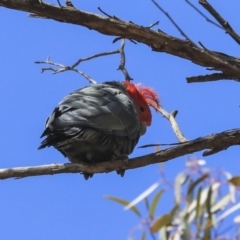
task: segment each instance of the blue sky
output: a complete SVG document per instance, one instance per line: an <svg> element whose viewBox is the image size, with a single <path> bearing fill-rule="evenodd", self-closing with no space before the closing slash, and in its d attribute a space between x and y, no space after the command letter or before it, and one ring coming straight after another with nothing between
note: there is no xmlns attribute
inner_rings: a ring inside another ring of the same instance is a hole
<svg viewBox="0 0 240 240"><path fill-rule="evenodd" d="M75 73L64 73L53 75L49 72L41 74L41 65L36 65L33 61L44 60L50 55L51 60L68 65L75 62L79 58L119 48L119 43L111 44L114 37L104 36L95 31L81 27L48 20L29 18L27 13L0 8L0 18L1 32L0 45L1 53L0 76L1 142L0 146L1 152L0 168L4 168L59 163L64 163L68 160L52 148L37 151L46 119L58 102L66 95L75 90L88 84L86 80ZM118 240L126 239L130 230L139 223L138 217L102 197L108 194L132 200L159 178L158 164L134 170L127 171L124 178L119 177L116 173L98 174L88 181L78 174L67 174L27 178L18 180L5 180L0 183L1 194L0 203L0 225L1 239L36 239L90 239ZM163 53L152 52L149 47L141 44L134 45L127 40L125 52L127 59L126 67L134 81L152 87L159 93L162 105L167 111L178 110L177 120L185 136L190 139L239 127L240 110L239 83L232 81L221 81L213 83L187 84L185 78L189 76L210 73L203 68L195 65L189 61ZM239 47L225 32L208 23L183 1L162 1L161 6L165 8L193 41L201 41L207 48L239 57ZM91 1L73 1L73 3L82 10L99 14L97 7L126 21L132 21L139 25L148 26L159 19L158 28L170 35L182 38L179 33L164 15L149 1L113 1L107 0ZM122 73L116 70L119 64L119 55L113 55L82 63L79 68L99 82L110 80L123 80ZM161 115L153 112L153 124L141 139L139 145L151 143L169 143L177 141L169 124ZM224 152L205 158L208 167L219 167L229 171L236 175L240 175L239 160L239 147L233 147ZM222 1L212 0L211 2L232 25L236 31L240 32L238 11L240 7L240 1ZM167 162L164 166L167 177L172 178L185 167L186 158L193 156L201 158L201 152L186 156ZM153 149L136 149L131 156L139 156L153 151ZM166 211L166 202L172 199L164 199L158 210L159 214Z"/></svg>

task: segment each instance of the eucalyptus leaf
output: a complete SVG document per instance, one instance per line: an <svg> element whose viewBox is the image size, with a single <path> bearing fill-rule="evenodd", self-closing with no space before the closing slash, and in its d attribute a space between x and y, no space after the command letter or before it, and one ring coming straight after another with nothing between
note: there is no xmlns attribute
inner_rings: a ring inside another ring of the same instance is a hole
<svg viewBox="0 0 240 240"><path fill-rule="evenodd" d="M110 200L118 203L124 206L125 206L129 205L129 201L127 201L123 199L118 198L113 196L106 196L104 197ZM141 214L139 210L134 206L133 206L130 208L129 209L134 212L137 216L141 217Z"/></svg>
<svg viewBox="0 0 240 240"><path fill-rule="evenodd" d="M150 218L153 218L156 210L156 208L161 197L164 192L164 190L162 190L158 192L155 196L151 204L149 214Z"/></svg>

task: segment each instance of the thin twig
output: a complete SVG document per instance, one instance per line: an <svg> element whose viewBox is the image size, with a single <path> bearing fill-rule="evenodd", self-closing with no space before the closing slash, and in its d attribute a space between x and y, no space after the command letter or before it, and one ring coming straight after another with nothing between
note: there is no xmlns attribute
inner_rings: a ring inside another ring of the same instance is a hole
<svg viewBox="0 0 240 240"><path fill-rule="evenodd" d="M206 21L212 24L221 29L225 29L224 28L215 22L210 19L203 13L193 4L188 0L185 0L193 9L197 11L200 15L206 19Z"/></svg>
<svg viewBox="0 0 240 240"><path fill-rule="evenodd" d="M56 66L60 67L58 69L52 68L51 67L45 68L41 68L41 72L43 73L45 71L53 71L53 74L55 74L67 71L74 71L81 75L89 81L90 83L94 84L98 83L96 81L91 78L91 77L84 73L76 69L71 67L72 66L65 66L65 65L50 61L49 57L46 61L37 61L34 63L39 64L47 64Z"/></svg>
<svg viewBox="0 0 240 240"><path fill-rule="evenodd" d="M124 49L125 43L125 39L122 39L121 43L121 47L119 49L120 54L121 58L119 68L118 66L118 70L121 70L125 77L125 80L129 81L133 80L130 76L128 72L125 67L126 60L125 55Z"/></svg>
<svg viewBox="0 0 240 240"><path fill-rule="evenodd" d="M41 6L37 5L29 4L29 1L12 1L0 0L0 6L6 8L14 9L20 11L30 12L41 16L45 18L54 20L62 23L63 22L76 25L95 30L101 34L111 36L121 36L149 46L154 51L159 52L163 52L186 59L194 63L203 67L211 67L221 72L235 76L235 78L240 80L240 63L235 61L234 65L235 69L228 69L228 66L220 64L216 59L211 57L204 51L200 48L194 46L187 41L169 35L160 31L154 31L150 29L144 28L138 25L131 24L120 19L116 21L114 20L109 21L109 19L98 15L71 8L60 8L57 6L50 4L44 2ZM224 62L226 57L219 56Z"/></svg>
<svg viewBox="0 0 240 240"><path fill-rule="evenodd" d="M175 118L177 113L176 112L175 110L173 113L169 114L171 113L169 113L161 107L158 107L157 111L161 113L163 117L164 117L169 120L169 121L176 136L180 143L182 143L187 141L189 140L185 138L182 133L179 126L178 125Z"/></svg>
<svg viewBox="0 0 240 240"><path fill-rule="evenodd" d="M125 55L124 49L125 43L125 39L122 39L121 44L119 49L113 51L100 53L87 57L78 59L72 66L66 66L62 64L50 61L50 60L49 56L46 61L35 61L36 64L47 64L59 67L58 69L53 68L49 67L47 68L41 68L42 72L47 71L53 71L53 74L56 74L61 72L70 71L74 71L81 75L89 81L90 83L94 84L98 83L85 73L75 68L81 63L81 62L90 60L94 58L110 55L120 53L121 58L119 68L118 66L118 70L121 70L125 77L126 78L124 79L129 81L133 79L130 77L128 72L125 67L126 60Z"/></svg>
<svg viewBox="0 0 240 240"><path fill-rule="evenodd" d="M89 57L84 58L80 58L80 59L75 62L77 63L75 63L70 67L74 68L80 64L81 62L93 59L94 58L105 56L106 56L119 53L119 50L113 50L115 51L106 52L95 54Z"/></svg>
<svg viewBox="0 0 240 240"><path fill-rule="evenodd" d="M118 19L116 20L120 19L115 16L114 15L112 16L108 14L99 7L98 6L98 10L108 17L111 18Z"/></svg>
<svg viewBox="0 0 240 240"><path fill-rule="evenodd" d="M240 37L234 30L226 20L206 1L208 0L199 0L199 4L203 6L219 23L233 39L239 44L240 44Z"/></svg>
<svg viewBox="0 0 240 240"><path fill-rule="evenodd" d="M102 163L94 164L73 164L69 163L65 164L54 164L30 167L21 167L6 169L0 169L0 179L15 178L21 178L33 176L49 175L65 173L82 173L82 172L91 174L108 172L125 169L133 169L161 162L165 162L181 156L206 149L211 149L218 148L219 151L224 150L231 146L238 145L240 144L240 129L233 129L221 133L215 134L210 135L192 140L175 147L170 148L154 153L130 159L127 163L123 160L110 161ZM221 149L218 147L221 146Z"/></svg>
<svg viewBox="0 0 240 240"><path fill-rule="evenodd" d="M182 36L188 40L190 42L191 42L192 45L197 47L195 43L189 38L177 24L169 14L154 0L151 0L160 11L162 11L162 14L163 12L166 16L178 30Z"/></svg>
<svg viewBox="0 0 240 240"><path fill-rule="evenodd" d="M78 73L88 80L89 82L93 84L97 84L97 82L88 75L87 74L76 69L71 70L74 71Z"/></svg>
<svg viewBox="0 0 240 240"><path fill-rule="evenodd" d="M117 37L113 40L113 44L114 43L122 39L125 39L125 37ZM131 39L128 39L129 41L135 44L137 44L137 42Z"/></svg>
<svg viewBox="0 0 240 240"><path fill-rule="evenodd" d="M95 54L91 56L83 58L78 59L72 66L66 66L62 64L50 61L50 60L49 56L46 61L37 61L34 63L39 64L47 64L59 67L58 69L50 68L42 68L42 72L47 71L53 71L55 75L56 74L62 72L68 71L72 71L76 72L81 75L89 81L90 83L94 84L98 83L89 76L83 72L75 68L81 63L81 62L90 60L94 58L111 55L114 54L120 53L120 50L113 50L115 51L106 52Z"/></svg>
<svg viewBox="0 0 240 240"><path fill-rule="evenodd" d="M146 28L150 28L149 29L159 24L159 21L155 21L157 22L153 23L148 27Z"/></svg>
<svg viewBox="0 0 240 240"><path fill-rule="evenodd" d="M149 222L148 218L146 221L146 225L150 235L153 240L157 240L155 235L154 234L151 229L151 222ZM149 210L148 211L149 213Z"/></svg>
<svg viewBox="0 0 240 240"><path fill-rule="evenodd" d="M59 0L57 0L58 3L61 8L63 6L61 5Z"/></svg>

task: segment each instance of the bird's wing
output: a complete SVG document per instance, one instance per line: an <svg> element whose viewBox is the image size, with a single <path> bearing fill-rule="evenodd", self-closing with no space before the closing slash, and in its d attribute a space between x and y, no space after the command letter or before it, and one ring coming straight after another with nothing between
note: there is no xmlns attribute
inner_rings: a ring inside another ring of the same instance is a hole
<svg viewBox="0 0 240 240"><path fill-rule="evenodd" d="M117 136L128 136L133 138L139 135L140 124L135 106L131 99L126 95L124 91L116 86L108 84L96 84L78 90L64 98L55 109L47 121L46 125L46 129L42 136L47 135L47 132L52 131L59 131L77 127L89 127L106 132L110 132Z"/></svg>

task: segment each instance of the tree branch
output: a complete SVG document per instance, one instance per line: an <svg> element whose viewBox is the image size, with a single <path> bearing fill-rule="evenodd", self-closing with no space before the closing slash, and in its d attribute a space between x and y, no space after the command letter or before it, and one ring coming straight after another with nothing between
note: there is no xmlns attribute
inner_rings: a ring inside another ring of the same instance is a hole
<svg viewBox="0 0 240 240"><path fill-rule="evenodd" d="M208 149L212 149L212 152L215 153L226 149L231 146L240 145L240 129L234 129L215 134L213 134L180 144L178 146L170 148L151 154L146 155L139 157L133 158L128 161L118 160L110 162L106 162L97 164L74 164L70 163L62 164L55 164L38 166L24 167L5 169L0 169L0 179L15 178L20 178L33 176L48 175L58 174L65 173L81 173L83 172L92 174L108 172L125 169L133 169L161 162L165 162L184 155L203 150Z"/></svg>
<svg viewBox="0 0 240 240"><path fill-rule="evenodd" d="M210 67L214 69L233 76L235 79L240 80L240 63L237 58L203 49L193 45L189 41L176 38L161 31L156 31L131 23L125 22L117 18L110 17L106 18L95 14L84 12L71 7L60 7L45 3L39 3L38 0L14 0L8 1L4 0L0 0L0 6L4 7L32 13L39 17L55 20L61 22L69 23L78 25L93 29L102 34L114 36L120 36L127 39L132 39L150 46L153 51L161 52L165 52L191 61L198 65L206 67ZM230 64L232 67L228 68Z"/></svg>
<svg viewBox="0 0 240 240"><path fill-rule="evenodd" d="M199 0L199 4L201 5L215 18L232 38L233 39L239 44L240 44L240 37L234 30L226 20L206 1L208 0Z"/></svg>
<svg viewBox="0 0 240 240"><path fill-rule="evenodd" d="M188 141L183 135L180 129L180 128L177 123L175 118L178 112L177 110L173 111L172 113L168 113L166 110L161 107L158 107L157 111L161 113L163 116L164 117L169 120L170 123L175 134L179 141L180 142L182 143Z"/></svg>
<svg viewBox="0 0 240 240"><path fill-rule="evenodd" d="M165 15L166 15L166 16L172 23L184 38L186 38L193 46L197 47L196 45L184 32L173 19L158 3L154 0L152 0L153 4Z"/></svg>
<svg viewBox="0 0 240 240"><path fill-rule="evenodd" d="M222 29L224 28L210 19L203 13L193 4L188 0L185 0L190 6L204 18L206 19L206 21L221 29Z"/></svg>
<svg viewBox="0 0 240 240"><path fill-rule="evenodd" d="M207 82L223 80L235 80L234 77L231 76L226 74L220 73L213 73L215 74L205 75L201 75L197 76L189 77L186 78L188 83Z"/></svg>
<svg viewBox="0 0 240 240"><path fill-rule="evenodd" d="M75 63L70 66L66 66L63 64L58 63L50 61L50 60L49 56L46 61L35 61L36 64L47 64L52 65L57 67L59 68L52 68L50 67L46 68L42 68L42 73L45 71L53 71L54 74L67 71L74 71L78 73L87 79L90 83L94 84L98 83L85 73L75 68L81 63L81 62L90 60L94 58L120 53L120 50L115 50L115 51L99 53L93 55L88 57L78 59Z"/></svg>
<svg viewBox="0 0 240 240"><path fill-rule="evenodd" d="M125 39L122 39L121 41L121 45L119 49L120 55L121 56L120 63L118 69L119 70L121 70L125 78L125 80L131 81L132 80L133 80L130 76L126 68L125 67L126 60L125 55L124 49L125 45Z"/></svg>

